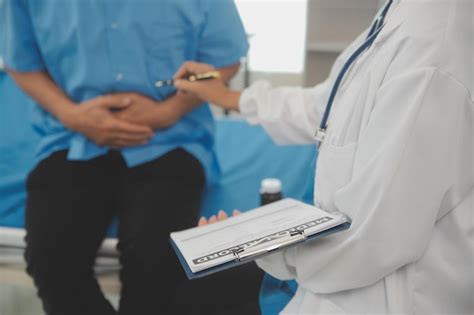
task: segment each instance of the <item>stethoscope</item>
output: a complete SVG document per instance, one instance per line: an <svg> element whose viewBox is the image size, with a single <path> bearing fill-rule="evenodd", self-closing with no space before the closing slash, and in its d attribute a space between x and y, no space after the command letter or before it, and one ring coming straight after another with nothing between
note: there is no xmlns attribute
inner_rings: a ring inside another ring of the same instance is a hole
<svg viewBox="0 0 474 315"><path fill-rule="evenodd" d="M316 132L314 137L317 143L318 149L325 139L328 126L328 121L331 110L340 85L344 78L347 72L360 55L370 47L380 33L384 26L385 18L394 0L389 0L383 9L381 13L376 19L372 25L370 29L369 33L366 39L362 45L352 54L343 66L337 77L330 94L320 125Z"/></svg>

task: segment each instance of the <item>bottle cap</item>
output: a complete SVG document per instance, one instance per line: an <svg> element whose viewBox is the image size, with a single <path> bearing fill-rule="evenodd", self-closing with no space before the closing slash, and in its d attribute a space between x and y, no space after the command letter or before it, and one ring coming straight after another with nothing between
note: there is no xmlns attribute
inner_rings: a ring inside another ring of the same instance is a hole
<svg viewBox="0 0 474 315"><path fill-rule="evenodd" d="M279 179L273 178L269 178L262 180L261 184L260 193L263 194L267 193L268 194L280 193L282 190L282 183Z"/></svg>

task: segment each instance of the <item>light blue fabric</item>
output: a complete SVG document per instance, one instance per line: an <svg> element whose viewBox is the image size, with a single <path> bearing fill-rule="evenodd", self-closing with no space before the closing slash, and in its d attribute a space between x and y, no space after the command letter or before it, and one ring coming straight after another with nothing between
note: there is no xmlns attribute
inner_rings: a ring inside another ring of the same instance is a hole
<svg viewBox="0 0 474 315"><path fill-rule="evenodd" d="M265 274L262 285L259 298L260 303L261 315L275 315L279 314L294 296L298 287L297 281L282 281L277 279L273 277L268 274Z"/></svg>
<svg viewBox="0 0 474 315"><path fill-rule="evenodd" d="M157 1L137 0L96 0L92 1L74 0L3 0L4 22L0 27L5 35L4 59L7 66L14 70L23 72L47 70L55 81L73 101L79 103L101 95L116 92L136 92L160 101L172 95L176 90L169 87L157 89L153 84L156 80L169 79L185 60L194 60L209 63L217 67L222 67L237 63L247 53L248 45L245 33L233 0L161 0ZM218 168L213 150L213 141L214 126L209 107L204 105L185 116L174 126L156 133L151 142L145 146L123 149L122 154L130 167L152 160L178 147L183 148L198 158L204 166L209 180L216 179ZM96 146L81 135L65 129L60 122L37 106L33 115L33 124L41 136L37 153L38 160L43 159L55 151L69 148L69 160L86 160L105 153L109 149Z"/></svg>
<svg viewBox="0 0 474 315"><path fill-rule="evenodd" d="M17 227L24 227L24 205L26 196L25 187L25 179L34 162L33 153L39 138L34 132L28 120L32 109L35 105L21 92L4 72L0 71L0 226Z"/></svg>

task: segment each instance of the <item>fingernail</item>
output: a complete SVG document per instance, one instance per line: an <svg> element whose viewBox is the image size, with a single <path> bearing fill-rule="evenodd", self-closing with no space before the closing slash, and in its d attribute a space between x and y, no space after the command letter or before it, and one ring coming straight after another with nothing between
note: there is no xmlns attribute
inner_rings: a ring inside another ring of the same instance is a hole
<svg viewBox="0 0 474 315"><path fill-rule="evenodd" d="M235 209L233 211L233 216L237 216L241 214L241 212L239 210Z"/></svg>
<svg viewBox="0 0 474 315"><path fill-rule="evenodd" d="M217 219L216 215L214 215L210 217L209 222L209 223L213 223L217 221Z"/></svg>
<svg viewBox="0 0 474 315"><path fill-rule="evenodd" d="M207 219L205 217L201 217L198 222L198 226L202 226L207 224Z"/></svg>
<svg viewBox="0 0 474 315"><path fill-rule="evenodd" d="M225 211L221 210L218 213L218 217L217 215L218 220L222 220L227 219L227 215Z"/></svg>

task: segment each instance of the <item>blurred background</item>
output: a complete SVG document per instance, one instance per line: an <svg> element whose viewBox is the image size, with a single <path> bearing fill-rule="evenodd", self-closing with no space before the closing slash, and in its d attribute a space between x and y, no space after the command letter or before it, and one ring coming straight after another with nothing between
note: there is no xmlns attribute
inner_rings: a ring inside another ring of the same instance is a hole
<svg viewBox="0 0 474 315"><path fill-rule="evenodd" d="M276 84L312 86L323 81L326 77L335 59L360 32L367 27L377 11L384 1L380 0L235 0L250 39L251 47L249 54L248 68L251 73L251 82L260 78L270 79Z"/></svg>

